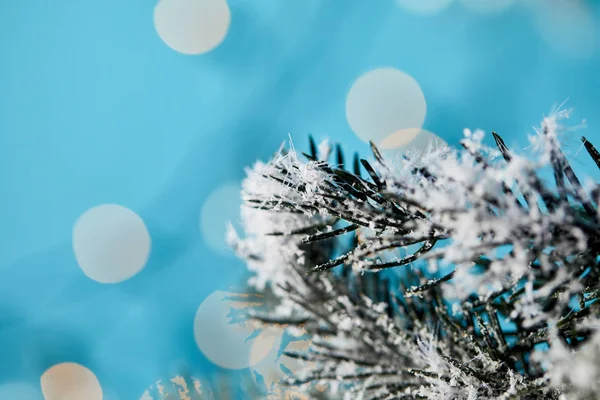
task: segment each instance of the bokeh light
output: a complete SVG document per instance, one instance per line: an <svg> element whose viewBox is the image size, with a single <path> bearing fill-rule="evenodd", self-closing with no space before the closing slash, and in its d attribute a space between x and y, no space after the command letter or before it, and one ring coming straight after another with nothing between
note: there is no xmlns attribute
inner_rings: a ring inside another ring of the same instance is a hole
<svg viewBox="0 0 600 400"><path fill-rule="evenodd" d="M133 277L145 266L149 256L151 244L150 235L142 219L134 212L122 206L114 204L103 204L90 209L81 215L74 225L72 237L73 248L77 262L85 274L90 278L101 283L118 283Z"/></svg>
<svg viewBox="0 0 600 400"><path fill-rule="evenodd" d="M405 142L409 142L413 133L412 128L421 128L426 116L426 105L425 98L418 83L409 75L395 68L379 68L370 71L359 77L352 85L348 93L346 101L346 114L349 125L359 138L365 142L372 141L377 145L389 137L399 132L406 134ZM394 142L403 142L398 137Z"/></svg>
<svg viewBox="0 0 600 400"><path fill-rule="evenodd" d="M154 24L159 37L172 49L184 54L200 54L208 52L218 46L224 39L228 31L231 17L229 7L226 0L160 0L154 11Z"/></svg>
<svg viewBox="0 0 600 400"><path fill-rule="evenodd" d="M102 400L103 396L102 389L98 380L94 373L86 367L76 363L67 362L54 365L43 373L41 377L41 387L45 400Z"/></svg>

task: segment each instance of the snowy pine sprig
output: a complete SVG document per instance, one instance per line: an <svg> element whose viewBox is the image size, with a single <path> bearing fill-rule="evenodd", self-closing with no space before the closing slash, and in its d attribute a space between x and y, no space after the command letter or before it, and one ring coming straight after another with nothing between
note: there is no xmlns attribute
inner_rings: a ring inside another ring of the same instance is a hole
<svg viewBox="0 0 600 400"><path fill-rule="evenodd" d="M306 332L312 340L310 351L286 355L310 362L310 368L288 379L287 383L308 389L315 383L327 386L330 398L361 399L467 399L600 398L600 246L599 183L579 181L558 143L568 112L558 112L545 119L530 141L536 157L527 157L513 153L498 134L493 133L497 149L482 144L483 132L466 130L460 149L430 146L426 151L405 154L397 161L388 161L372 146L374 163L355 157L349 172L339 145L334 152L326 142L318 148L311 139L311 154L299 155L293 146L280 149L268 163L256 163L243 183L242 220L246 234L242 239L230 228L229 242L254 273L251 284L260 290L273 290L279 301L270 313L254 314L253 318L268 324L283 324L291 333ZM600 168L600 155L588 140L581 138L588 153ZM544 170L551 172L554 181L544 179Z"/></svg>

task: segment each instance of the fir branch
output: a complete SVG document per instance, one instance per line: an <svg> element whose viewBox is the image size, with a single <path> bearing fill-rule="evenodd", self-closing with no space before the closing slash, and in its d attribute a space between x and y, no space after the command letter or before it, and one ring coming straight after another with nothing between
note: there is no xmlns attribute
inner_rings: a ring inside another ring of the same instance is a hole
<svg viewBox="0 0 600 400"><path fill-rule="evenodd" d="M417 154L403 154L396 163L385 159L374 144L370 143L375 163L355 156L348 172L340 145L335 145L335 164L329 164L331 146L317 146L311 136L306 161L301 161L294 149L280 150L268 164L259 163L249 171L242 194L248 206L243 215L246 239L232 233L230 242L255 274L251 282L258 288L270 287L281 303L269 314L252 315L262 323L304 328L313 341L310 350L286 352L286 356L314 364L315 368L287 383L305 388L312 382L329 382L331 399L341 392L373 399L478 399L586 398L600 395L595 379L600 379L600 284L600 226L598 208L599 185L588 195L560 147L560 119L567 114L560 112L544 120L537 136L531 139L540 156L535 162L509 149L500 135L492 133L498 151L484 146L480 132L467 131L460 151L444 147ZM585 148L600 169L600 153L583 137ZM564 366L588 365L594 379L575 376L577 368ZM549 167L555 180L552 187L543 179L540 168ZM545 353L537 348L543 342L550 347ZM585 354L599 354L595 362ZM398 266L397 275L387 273Z"/></svg>

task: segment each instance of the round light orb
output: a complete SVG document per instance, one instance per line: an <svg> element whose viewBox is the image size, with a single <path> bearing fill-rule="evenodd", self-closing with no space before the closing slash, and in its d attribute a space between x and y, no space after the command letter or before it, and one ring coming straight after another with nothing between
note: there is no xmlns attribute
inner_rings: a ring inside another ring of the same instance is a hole
<svg viewBox="0 0 600 400"><path fill-rule="evenodd" d="M257 384L264 384L266 391L267 399L291 398L308 399L295 388L288 385L282 385L282 379L286 377L285 371L289 371L296 374L316 368L315 363L291 357L284 354L280 354L279 350L282 344L282 335L276 337L274 345L269 353L260 363L256 363L252 368L254 378ZM287 352L297 352L301 353L309 349L311 342L308 338L287 343L285 350ZM321 391L325 389L320 385L315 388Z"/></svg>
<svg viewBox="0 0 600 400"><path fill-rule="evenodd" d="M371 141L378 143L399 131L414 128L421 128L425 119L426 111L426 101L419 85L410 75L394 68L379 68L368 72L358 78L352 85L348 93L346 101L346 117L351 128L360 139L366 142Z"/></svg>
<svg viewBox="0 0 600 400"><path fill-rule="evenodd" d="M403 151L417 151L422 152L426 151L430 148L435 149L439 148L443 146L447 146L447 142L437 135L433 133L426 130L421 130L417 136L412 140L404 146L398 148Z"/></svg>
<svg viewBox="0 0 600 400"><path fill-rule="evenodd" d="M151 244L150 236L144 222L135 212L116 204L104 204L89 209L80 216L73 227L72 238L72 243L76 261L87 277L101 283L116 283L124 281L136 275L145 266L149 256Z"/></svg>
<svg viewBox="0 0 600 400"><path fill-rule="evenodd" d="M406 129L402 129L393 133L380 141L379 146L382 149L391 149L400 148L405 146L409 144L422 130L419 128L410 128Z"/></svg>
<svg viewBox="0 0 600 400"><path fill-rule="evenodd" d="M42 390L45 400L102 400L103 396L102 389L98 380L93 372L87 368L77 363L66 362L54 365L43 373L40 380Z"/></svg>
<svg viewBox="0 0 600 400"><path fill-rule="evenodd" d="M236 294L220 291L216 291L206 298L199 307L195 316L193 329L196 343L201 352L212 362L221 367L229 369L243 369L261 361L267 355L275 341L270 334L260 334L252 336L259 327L255 322L243 318L241 313L245 312L250 307L259 306L263 303L251 300L241 301ZM259 351L252 352L253 347L259 347Z"/></svg>
<svg viewBox="0 0 600 400"><path fill-rule="evenodd" d="M200 214L199 223L200 231L205 242L213 251L223 255L233 255L233 252L226 246L226 223L231 222L235 225L240 220L240 209L242 202L240 193L242 185L238 182L230 182L222 185L211 192L204 202Z"/></svg>
<svg viewBox="0 0 600 400"><path fill-rule="evenodd" d="M160 38L171 48L179 53L194 55L205 53L214 49L223 41L229 29L231 17L229 7L226 0L160 0L154 10L154 26Z"/></svg>

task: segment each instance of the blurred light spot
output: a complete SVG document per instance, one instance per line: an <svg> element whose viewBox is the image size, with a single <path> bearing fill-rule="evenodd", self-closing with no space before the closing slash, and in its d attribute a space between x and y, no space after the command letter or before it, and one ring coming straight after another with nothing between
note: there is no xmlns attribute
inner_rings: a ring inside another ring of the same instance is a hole
<svg viewBox="0 0 600 400"><path fill-rule="evenodd" d="M470 10L474 12L483 13L498 13L506 10L510 7L515 4L516 0L460 0L463 6Z"/></svg>
<svg viewBox="0 0 600 400"><path fill-rule="evenodd" d="M544 0L543 2L539 2L534 10L536 14L537 24L540 34L545 42L555 50L567 56L575 58L588 58L592 56L596 50L598 34L596 24L592 10L582 0Z"/></svg>
<svg viewBox="0 0 600 400"><path fill-rule="evenodd" d="M396 147L393 149L385 151L385 148L382 147L384 154L392 156L400 153L405 154L403 153L409 152L413 153L418 152L421 154L426 151L431 145L431 148L436 149L443 146L448 146L447 142L435 134L426 130L420 130L413 140L406 144L400 147Z"/></svg>
<svg viewBox="0 0 600 400"><path fill-rule="evenodd" d="M419 151L421 152L426 150L431 147L431 148L436 149L443 146L448 146L447 142L435 134L426 130L422 130L412 141L402 148L402 150Z"/></svg>
<svg viewBox="0 0 600 400"><path fill-rule="evenodd" d="M199 307L195 316L194 325L194 335L197 346L210 361L219 366L230 369L241 369L246 368L262 360L270 350L269 346L274 342L269 334L259 335L251 339L252 334L260 327L253 321L243 319L244 308L248 308L263 303L256 301L255 296L246 300L241 300L238 294L216 291L205 299ZM254 346L256 351L251 352Z"/></svg>
<svg viewBox="0 0 600 400"><path fill-rule="evenodd" d="M354 82L348 93L346 103L346 115L350 126L360 139L366 142L371 140L375 143L379 143L397 132L411 128L421 128L425 119L426 109L426 104L424 96L418 83L408 74L393 68L381 68L367 72Z"/></svg>
<svg viewBox="0 0 600 400"><path fill-rule="evenodd" d="M180 400L214 400L214 396L207 383L191 376L177 375L169 379L159 380L148 388L143 394L140 400L163 400L167 399Z"/></svg>
<svg viewBox="0 0 600 400"><path fill-rule="evenodd" d="M18 382L5 383L7 384L0 385L0 400L43 400L42 394L39 389L33 386L26 383Z"/></svg>
<svg viewBox="0 0 600 400"><path fill-rule="evenodd" d="M83 213L76 222L73 229L73 248L76 259L83 272L90 278L101 283L117 283L128 279L140 272L147 262L151 245L150 237L144 222L135 212L116 204L104 204L92 208Z"/></svg>
<svg viewBox="0 0 600 400"><path fill-rule="evenodd" d="M250 353L250 365L255 365L262 361L270 352L279 348L283 332L281 329L274 327L269 327L262 331L252 345Z"/></svg>
<svg viewBox="0 0 600 400"><path fill-rule="evenodd" d="M255 380L259 383L258 376L263 382L267 391L267 400L276 399L288 398L309 399L299 392L294 387L287 385L281 385L282 379L286 377L286 372L295 374L299 374L316 368L315 363L288 356L280 352L282 344L282 336L273 335L276 339L269 354L261 362L256 364L252 369ZM307 339L291 341L285 346L285 352L300 353L306 352L310 348L311 341ZM320 391L324 391L326 388L319 384L316 388Z"/></svg>
<svg viewBox="0 0 600 400"><path fill-rule="evenodd" d="M397 131L392 134L384 139L379 143L379 147L383 149L391 149L405 146L411 142L422 130L419 128L409 128Z"/></svg>
<svg viewBox="0 0 600 400"><path fill-rule="evenodd" d="M406 10L412 13L418 14L429 15L435 14L440 12L447 8L455 0L397 0L400 6ZM486 0L489 1L496 1L494 0Z"/></svg>
<svg viewBox="0 0 600 400"><path fill-rule="evenodd" d="M230 11L226 0L160 0L154 9L154 24L159 37L171 48L181 53L188 54L200 54L205 53L215 48L224 40L230 25Z"/></svg>
<svg viewBox="0 0 600 400"><path fill-rule="evenodd" d="M240 209L242 202L240 193L241 187L241 183L227 183L214 190L206 199L202 207L200 215L200 231L207 245L213 250L221 254L234 255L226 245L226 226L227 222L231 222L235 224L239 223L240 215Z"/></svg>
<svg viewBox="0 0 600 400"><path fill-rule="evenodd" d="M74 363L61 363L53 366L44 372L41 378L41 387L45 400L102 400L102 389L98 380L92 371L81 365Z"/></svg>

